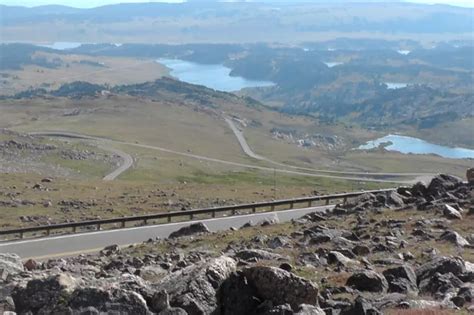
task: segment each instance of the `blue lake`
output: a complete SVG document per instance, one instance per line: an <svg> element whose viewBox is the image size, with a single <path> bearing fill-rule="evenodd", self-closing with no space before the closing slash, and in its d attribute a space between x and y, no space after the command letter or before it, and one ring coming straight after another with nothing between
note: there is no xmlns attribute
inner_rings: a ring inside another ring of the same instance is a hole
<svg viewBox="0 0 474 315"><path fill-rule="evenodd" d="M201 85L217 90L230 92L252 87L264 87L276 85L272 82L268 81L251 80L236 76L230 76L231 69L219 64L214 64L210 65L206 64L201 64L175 59L158 59L157 62L171 69L170 75L184 82Z"/></svg>
<svg viewBox="0 0 474 315"><path fill-rule="evenodd" d="M407 87L408 85L407 83L403 83L399 82L401 83L391 82L385 82L385 85L386 83L388 89L399 89Z"/></svg>
<svg viewBox="0 0 474 315"><path fill-rule="evenodd" d="M387 135L387 136L365 143L357 148L365 150L376 148L385 143L391 143L384 148L390 151L396 151L407 154L409 153L416 154L435 154L447 158L459 159L468 158L474 158L474 150L462 148L448 147L430 143L420 139L406 136L394 135Z"/></svg>
<svg viewBox="0 0 474 315"><path fill-rule="evenodd" d="M82 44L83 43L75 42L55 42L51 44L42 44L37 46L40 46L50 48L57 50L64 50L73 49L81 46Z"/></svg>

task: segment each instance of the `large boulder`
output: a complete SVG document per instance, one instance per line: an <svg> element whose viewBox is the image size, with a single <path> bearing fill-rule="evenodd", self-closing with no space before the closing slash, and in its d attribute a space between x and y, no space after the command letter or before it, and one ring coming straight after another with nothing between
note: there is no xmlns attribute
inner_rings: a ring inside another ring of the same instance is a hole
<svg viewBox="0 0 474 315"><path fill-rule="evenodd" d="M18 255L14 254L4 253L0 253L0 274L11 275L15 275L24 271L24 267L20 257ZM1 278L0 281L2 280Z"/></svg>
<svg viewBox="0 0 474 315"><path fill-rule="evenodd" d="M255 287L249 283L242 272L237 272L232 274L229 278L224 281L221 287L221 303L222 305L221 314L226 315L237 315L244 314L251 315L255 314L260 301L256 297L258 293Z"/></svg>
<svg viewBox="0 0 474 315"><path fill-rule="evenodd" d="M18 287L11 293L15 304L17 313L24 313L31 312L41 314L50 314L62 301L67 300L69 296L75 289L78 285L79 281L66 273L62 273L62 274L44 279L35 279L28 282L25 288Z"/></svg>
<svg viewBox="0 0 474 315"><path fill-rule="evenodd" d="M432 278L436 273L444 274L451 273L456 276L463 274L466 270L465 262L461 258L455 257L449 257L439 256L426 263L422 265L416 270L417 281L419 285L421 281Z"/></svg>
<svg viewBox="0 0 474 315"><path fill-rule="evenodd" d="M386 292L388 288L388 283L384 276L378 273L373 271L366 270L364 271L357 272L350 276L347 281L346 285L354 288L360 291L379 292Z"/></svg>
<svg viewBox="0 0 474 315"><path fill-rule="evenodd" d="M407 265L397 267L388 269L383 272L384 276L388 282L389 286L389 292L406 293L416 293L418 292L416 275L414 270L411 266Z"/></svg>
<svg viewBox="0 0 474 315"><path fill-rule="evenodd" d="M451 273L439 274L441 273L435 273L432 277L422 280L419 285L420 291L422 293L430 293L435 295L441 298L447 293L454 293L464 284L461 280Z"/></svg>
<svg viewBox="0 0 474 315"><path fill-rule="evenodd" d="M161 291L165 290L169 296L169 302L172 307L176 307L184 309L190 315L201 315L214 313L219 307L219 298L217 293L220 289L221 285L232 273L236 271L236 261L229 257L223 256L221 257L198 263L185 268L171 274L164 278L157 284L153 286L157 291Z"/></svg>
<svg viewBox="0 0 474 315"><path fill-rule="evenodd" d="M136 292L120 289L107 289L87 287L89 288L78 288L69 296L68 306L75 311L81 311L93 308L101 313L112 314L134 314L147 315L151 313L143 296Z"/></svg>
<svg viewBox="0 0 474 315"><path fill-rule="evenodd" d="M463 182L458 178L450 175L442 174L441 174L434 177L427 188L427 194L436 197L438 197L442 195L446 192L454 189L459 186Z"/></svg>
<svg viewBox="0 0 474 315"><path fill-rule="evenodd" d="M257 266L245 269L244 268L243 273L250 284L255 287L258 295L262 299L271 301L278 305L286 303L290 304L293 309L298 309L299 305L304 304L317 305L318 299L318 287L310 281L295 275L287 271L274 267Z"/></svg>
<svg viewBox="0 0 474 315"><path fill-rule="evenodd" d="M169 235L169 238L175 238L185 236L189 236L197 234L206 233L210 233L210 231L206 225L204 223L198 222L182 228L177 231L173 232Z"/></svg>

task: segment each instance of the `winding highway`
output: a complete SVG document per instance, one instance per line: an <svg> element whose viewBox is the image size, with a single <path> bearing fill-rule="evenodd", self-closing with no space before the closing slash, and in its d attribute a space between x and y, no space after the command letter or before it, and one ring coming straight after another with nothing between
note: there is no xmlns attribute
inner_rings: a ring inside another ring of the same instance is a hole
<svg viewBox="0 0 474 315"><path fill-rule="evenodd" d="M244 136L242 131L238 128L230 117L224 115L224 119L231 129L236 137L241 147L243 152L248 156L255 159L265 161L278 166L283 167L305 171L315 172L328 174L351 175L357 175L365 177L367 176L382 177L411 177L415 176L416 178L410 182L412 183L420 181L429 181L435 174L421 173L385 173L363 172L341 171L337 171L317 169L295 166L277 162L265 157L258 154L253 151L248 144Z"/></svg>
<svg viewBox="0 0 474 315"><path fill-rule="evenodd" d="M113 244L124 246L140 243L149 239L164 238L168 237L171 233L191 224L197 222L202 222L213 232L228 230L232 227L240 227L248 222L257 223L266 219L275 219L280 222L284 222L299 218L304 215L313 212L326 212L331 210L335 206L324 206L260 213L191 221L150 226L136 227L74 234L8 242L0 242L0 253L15 253L24 259L34 258L39 260L48 258L72 256L80 254L98 252L106 246Z"/></svg>
<svg viewBox="0 0 474 315"><path fill-rule="evenodd" d="M131 146L153 150L169 153L190 158L232 166L264 171L268 172L301 176L320 178L328 178L353 181L357 181L385 183L393 183L405 185L409 185L421 180L430 180L428 174L423 174L424 178L420 177L411 180L370 178L367 173L361 173L349 174L349 176L343 176L344 172L332 174L327 174L315 173L318 171L310 169L312 171L301 171L296 167L292 167L282 164L280 165L293 169L287 169L241 163L218 159L194 154L186 152L182 152L161 147L137 143L128 142L86 135L63 131L43 131L41 132L31 132L29 135L57 137L76 138L80 139L93 140L102 144L102 147L106 148L114 144L118 144ZM390 176L404 177L410 176L410 174L402 173L394 173ZM383 174L380 176L388 176L390 175ZM372 173L376 175L381 173Z"/></svg>
<svg viewBox="0 0 474 315"><path fill-rule="evenodd" d="M118 177L123 173L133 166L134 161L132 156L125 152L109 146L98 143L99 140L106 140L102 139L85 135L76 134L72 133L50 132L32 132L28 135L37 136L45 136L52 137L69 138L87 140L94 141L104 150L111 152L116 155L120 157L121 161L120 165L110 173L103 177L103 181L110 181L114 180Z"/></svg>

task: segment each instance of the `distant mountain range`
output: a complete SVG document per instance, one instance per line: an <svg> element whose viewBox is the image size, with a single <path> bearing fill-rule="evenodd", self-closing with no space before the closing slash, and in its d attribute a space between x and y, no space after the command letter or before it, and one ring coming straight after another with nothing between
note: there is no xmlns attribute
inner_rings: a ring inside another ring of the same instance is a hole
<svg viewBox="0 0 474 315"><path fill-rule="evenodd" d="M32 41L105 42L119 43L130 42L158 42L162 43L211 42L276 42L313 41L321 38L321 32L327 38L336 34L341 37L341 33L369 37L368 32L385 39L396 35L400 39L420 39L416 34L454 34L448 39L466 39L473 31L472 17L474 13L474 9L464 8L442 5L425 5L400 2L381 3L377 1L360 3L353 1L335 1L323 3L319 1L307 1L300 3L268 0L256 2L215 2L200 0L193 0L185 3L138 3L118 4L86 9L81 9L64 6L52 5L30 8L15 6L0 6L2 17L0 21L3 41Z"/></svg>

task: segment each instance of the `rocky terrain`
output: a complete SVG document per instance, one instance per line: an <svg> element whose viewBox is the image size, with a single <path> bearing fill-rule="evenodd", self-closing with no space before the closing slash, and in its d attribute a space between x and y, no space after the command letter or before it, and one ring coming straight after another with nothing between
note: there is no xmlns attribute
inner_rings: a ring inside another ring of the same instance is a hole
<svg viewBox="0 0 474 315"><path fill-rule="evenodd" d="M71 143L59 142L54 142L40 138L19 133L4 129L0 129L0 173L32 173L41 174L47 176L61 176L66 177L77 176L77 172L70 168L63 166L57 162L61 160L68 161L81 161L98 162L110 165L111 168L120 163L120 157L102 151L95 147L87 145L75 146Z"/></svg>
<svg viewBox="0 0 474 315"><path fill-rule="evenodd" d="M197 223L174 233L169 239L148 241L126 248L111 245L95 255L37 261L33 260L22 261L15 254L0 254L0 310L20 314L321 314L468 314L474 310L474 236L472 228L474 215L474 183L464 183L454 177L440 174L428 186L420 183L408 188L400 188L395 192L364 195L327 213L310 214L290 223L267 222L253 223L223 233L210 233L205 225Z"/></svg>

